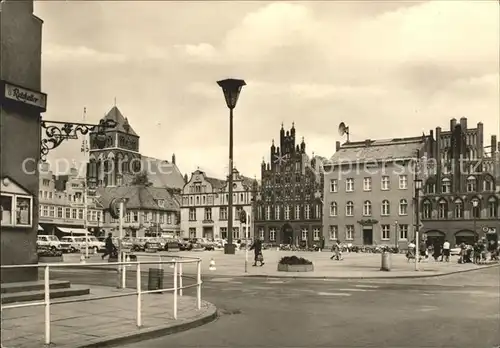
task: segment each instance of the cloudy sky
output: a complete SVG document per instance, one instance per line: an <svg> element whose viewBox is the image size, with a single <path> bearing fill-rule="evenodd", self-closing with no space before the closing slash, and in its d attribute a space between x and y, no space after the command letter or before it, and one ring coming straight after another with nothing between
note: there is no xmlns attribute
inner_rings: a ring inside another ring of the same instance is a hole
<svg viewBox="0 0 500 348"><path fill-rule="evenodd" d="M112 107L116 97L117 105L139 135L141 151L145 155L169 159L174 151L181 171L189 173L199 168L214 176L223 177L227 170L228 144L228 110L216 81L228 77L244 78L247 82L235 111L235 166L247 176L260 175L260 164L263 157L269 160L269 147L273 138L278 139L281 122L288 128L294 120L299 138L305 136L308 152L330 157L334 152L335 140L344 140L337 133L338 122L345 121L351 128L351 140L385 138L419 135L438 126L448 130L450 118L468 117L470 126L482 120L486 131L485 143L489 144L490 134L500 134L499 85L499 4L494 1L446 1L424 2L393 1L389 2L257 2L89 1L37 1L34 13L44 20L43 61L43 89L50 97L46 119L81 121L83 107L87 107L87 121L94 123ZM79 141L66 142L51 156L81 159Z"/></svg>

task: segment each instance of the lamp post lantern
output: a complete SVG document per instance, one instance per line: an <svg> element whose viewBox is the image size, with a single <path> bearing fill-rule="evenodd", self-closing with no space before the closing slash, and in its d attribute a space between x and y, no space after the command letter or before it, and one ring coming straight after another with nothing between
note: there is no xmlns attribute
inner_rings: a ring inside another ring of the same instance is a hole
<svg viewBox="0 0 500 348"><path fill-rule="evenodd" d="M477 226L477 220L476 222L477 216L480 214L477 214L478 210L479 203L478 199L474 199L472 200L472 204L473 210L472 208L473 222L474 240L476 242L478 241Z"/></svg>
<svg viewBox="0 0 500 348"><path fill-rule="evenodd" d="M225 254L235 254L235 246L233 243L233 111L236 106L242 87L246 85L245 80L232 79L221 80L216 83L222 88L226 103L230 111L229 130L229 164L228 191L228 223L227 242L224 247Z"/></svg>

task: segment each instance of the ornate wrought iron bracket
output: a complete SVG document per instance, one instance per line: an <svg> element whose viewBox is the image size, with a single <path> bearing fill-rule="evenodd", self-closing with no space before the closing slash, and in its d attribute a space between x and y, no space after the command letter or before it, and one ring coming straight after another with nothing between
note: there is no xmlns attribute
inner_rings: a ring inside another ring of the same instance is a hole
<svg viewBox="0 0 500 348"><path fill-rule="evenodd" d="M78 139L78 135L85 135L91 132L97 132L98 134L103 134L108 129L116 127L116 121L112 120L102 120L97 124L73 123L57 121L45 121L41 120L41 128L45 130L45 135L42 135L41 146L41 160L46 162L46 158L50 150L57 148L65 140L74 139Z"/></svg>

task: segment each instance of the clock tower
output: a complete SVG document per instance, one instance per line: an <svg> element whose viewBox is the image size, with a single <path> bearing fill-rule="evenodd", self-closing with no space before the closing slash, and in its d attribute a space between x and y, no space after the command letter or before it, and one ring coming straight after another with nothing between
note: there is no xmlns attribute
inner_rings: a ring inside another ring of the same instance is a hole
<svg viewBox="0 0 500 348"><path fill-rule="evenodd" d="M133 176L141 171L141 156L139 152L139 137L129 124L128 119L124 117L118 108L115 105L106 115L102 120L112 120L116 122L116 127L112 129L106 130L106 140L104 148L99 149L96 143L96 133L90 133L90 138L89 175L93 176L97 182L97 187L121 186L127 184Z"/></svg>

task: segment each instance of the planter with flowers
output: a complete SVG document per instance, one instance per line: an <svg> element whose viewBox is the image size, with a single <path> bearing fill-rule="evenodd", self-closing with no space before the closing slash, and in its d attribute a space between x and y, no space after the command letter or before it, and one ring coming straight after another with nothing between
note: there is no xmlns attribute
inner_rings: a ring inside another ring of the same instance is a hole
<svg viewBox="0 0 500 348"><path fill-rule="evenodd" d="M285 272L309 272L314 271L314 266L312 262L308 260L301 257L293 256L286 256L282 257L278 264L278 271Z"/></svg>
<svg viewBox="0 0 500 348"><path fill-rule="evenodd" d="M39 248L38 250L37 248L38 259L38 263L50 263L63 262L63 254L61 250L50 249L46 248Z"/></svg>

